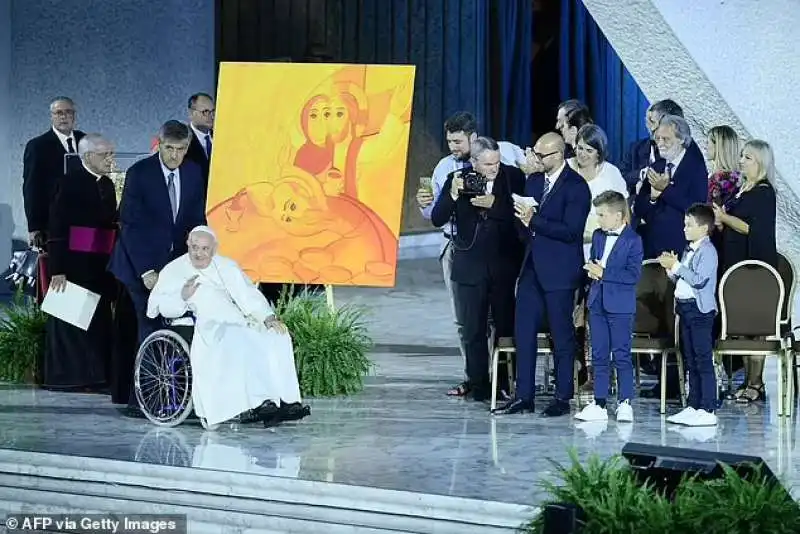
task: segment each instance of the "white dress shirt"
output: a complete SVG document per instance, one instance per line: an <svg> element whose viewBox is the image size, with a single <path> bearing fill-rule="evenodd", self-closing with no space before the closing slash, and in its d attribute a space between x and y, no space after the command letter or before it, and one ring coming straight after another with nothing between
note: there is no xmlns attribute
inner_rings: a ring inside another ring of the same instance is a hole
<svg viewBox="0 0 800 534"><path fill-rule="evenodd" d="M549 194L555 184L556 181L560 175L563 171L566 165L566 160L554 173L550 174L545 173L545 178L547 183L545 187Z"/></svg>
<svg viewBox="0 0 800 534"><path fill-rule="evenodd" d="M160 160L162 170L167 188L169 187L169 179L168 177L170 173L174 173L173 183L174 183L176 199L175 213L177 214L180 208L181 190L180 173L178 168L171 170L164 165L163 161Z"/></svg>
<svg viewBox="0 0 800 534"><path fill-rule="evenodd" d="M617 235L607 235L604 248L602 257L599 262L601 266L605 269L607 261L621 233L625 228L625 223L618 228L611 232Z"/></svg>
<svg viewBox="0 0 800 534"><path fill-rule="evenodd" d="M71 139L73 147L73 152L77 154L78 148L77 143L74 137L74 130L69 135L65 135L53 127L52 129L58 138L67 153L70 153L69 145L67 140Z"/></svg>
<svg viewBox="0 0 800 534"><path fill-rule="evenodd" d="M700 240L691 243L688 250L680 262L676 263L670 270L670 274L676 275L681 265L689 268L691 260L696 251L704 240L709 238L705 237ZM695 298L694 292L691 286L681 278L677 278L674 298L680 300L687 300Z"/></svg>
<svg viewBox="0 0 800 534"><path fill-rule="evenodd" d="M195 124L190 123L190 126L195 136L198 140L207 158L208 158L207 148L206 141L206 137L209 137L213 145L213 133L210 131L206 133L202 132L193 125Z"/></svg>

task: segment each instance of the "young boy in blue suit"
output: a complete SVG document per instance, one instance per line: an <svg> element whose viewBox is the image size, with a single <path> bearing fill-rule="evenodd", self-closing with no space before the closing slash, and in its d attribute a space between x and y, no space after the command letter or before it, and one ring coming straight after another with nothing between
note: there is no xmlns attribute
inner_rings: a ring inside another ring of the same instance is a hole
<svg viewBox="0 0 800 534"><path fill-rule="evenodd" d="M584 267L591 281L587 299L594 377L594 400L574 416L580 421L608 421L608 412L606 406L610 380L609 359L613 359L618 385L616 418L618 422L633 423L633 412L631 403L634 393L634 373L631 354L631 344L636 308L636 288L642 272L643 248L641 238L630 226L627 200L617 191L605 191L593 200L599 225L592 238L590 260Z"/></svg>
<svg viewBox="0 0 800 534"><path fill-rule="evenodd" d="M695 204L687 210L684 223L684 231L688 246L679 258L674 252L665 252L657 260L676 284L675 291L675 308L679 319L681 348L688 372L689 382L688 407L676 414L667 418L667 422L689 426L714 426L718 423L715 413L717 401L717 387L713 355L713 336L712 331L717 310L716 291L718 260L716 249L709 238L715 223L714 211L709 205Z"/></svg>

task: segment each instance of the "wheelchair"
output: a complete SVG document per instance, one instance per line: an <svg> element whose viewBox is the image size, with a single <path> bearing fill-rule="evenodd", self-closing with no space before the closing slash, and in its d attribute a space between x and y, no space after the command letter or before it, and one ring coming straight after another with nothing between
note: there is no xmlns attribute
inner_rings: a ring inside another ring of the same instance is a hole
<svg viewBox="0 0 800 534"><path fill-rule="evenodd" d="M149 335L141 344L136 355L134 369L134 392L140 408L147 419L156 425L163 427L174 427L184 422L193 411L192 394L192 377L190 361L190 347L194 331L194 321L190 316L173 320L164 320L165 327ZM206 427L206 421L201 419L202 425Z"/></svg>

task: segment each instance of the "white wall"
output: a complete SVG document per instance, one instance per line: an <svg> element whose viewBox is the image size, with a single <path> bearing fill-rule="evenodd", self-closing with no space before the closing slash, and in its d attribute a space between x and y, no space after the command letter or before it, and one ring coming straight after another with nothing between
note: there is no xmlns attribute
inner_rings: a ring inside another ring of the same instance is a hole
<svg viewBox="0 0 800 534"><path fill-rule="evenodd" d="M13 122L11 116L11 95L10 91L12 42L11 33L11 0L0 0L0 191L7 191L19 188L11 182L10 173L12 154L11 130ZM0 194L0 272L4 271L10 257L11 245L11 237L15 229L12 208L7 194Z"/></svg>
<svg viewBox="0 0 800 534"><path fill-rule="evenodd" d="M797 127L800 116L800 0L652 0L653 4L698 66L705 74L741 121L751 136L767 140L774 148L778 168L787 184L800 195L800 146L798 142Z"/></svg>

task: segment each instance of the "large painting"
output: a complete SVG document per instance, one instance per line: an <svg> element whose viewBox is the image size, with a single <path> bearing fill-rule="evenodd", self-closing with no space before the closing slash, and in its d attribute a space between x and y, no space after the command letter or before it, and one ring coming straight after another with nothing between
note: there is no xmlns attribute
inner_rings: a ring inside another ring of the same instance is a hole
<svg viewBox="0 0 800 534"><path fill-rule="evenodd" d="M219 235L221 253L237 260L254 281L285 282L386 287L394 286L414 84L414 66L265 63L221 63L208 207L208 222Z"/></svg>

